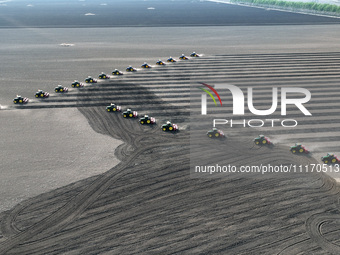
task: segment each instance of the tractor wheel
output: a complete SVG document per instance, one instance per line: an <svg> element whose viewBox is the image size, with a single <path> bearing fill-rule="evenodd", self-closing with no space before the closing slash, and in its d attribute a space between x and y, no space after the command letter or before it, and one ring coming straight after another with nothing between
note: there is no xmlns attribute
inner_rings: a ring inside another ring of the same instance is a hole
<svg viewBox="0 0 340 255"><path fill-rule="evenodd" d="M293 148L292 153L294 153L295 155L296 151L295 148L294 150Z"/></svg>
<svg viewBox="0 0 340 255"><path fill-rule="evenodd" d="M149 120L147 120L147 124L150 124L152 122Z"/></svg>
<svg viewBox="0 0 340 255"><path fill-rule="evenodd" d="M16 100L13 101L15 105L16 104L19 102Z"/></svg>
<svg viewBox="0 0 340 255"><path fill-rule="evenodd" d="M79 87L81 85L77 84L76 87Z"/></svg>
<svg viewBox="0 0 340 255"><path fill-rule="evenodd" d="M336 157L335 159L334 157L331 161L332 163L336 163L337 161Z"/></svg>
<svg viewBox="0 0 340 255"><path fill-rule="evenodd" d="M117 109L115 108L113 108L113 111L117 111Z"/></svg>
<svg viewBox="0 0 340 255"><path fill-rule="evenodd" d="M58 92L57 88L56 90L55 88L55 92Z"/></svg>
<svg viewBox="0 0 340 255"><path fill-rule="evenodd" d="M131 113L130 112L129 117L133 117L133 114Z"/></svg>
<svg viewBox="0 0 340 255"><path fill-rule="evenodd" d="M94 82L92 81L94 80L90 80L90 83Z"/></svg>
<svg viewBox="0 0 340 255"><path fill-rule="evenodd" d="M302 148L298 150L300 151L298 152L303 153L304 151L304 149Z"/></svg>
<svg viewBox="0 0 340 255"><path fill-rule="evenodd" d="M324 163L327 164L328 164L329 161L328 160L324 160Z"/></svg>
<svg viewBox="0 0 340 255"><path fill-rule="evenodd" d="M219 133L215 133L215 137L219 137L221 135Z"/></svg>
<svg viewBox="0 0 340 255"><path fill-rule="evenodd" d="M259 143L259 141L257 141L254 143L258 145Z"/></svg>
<svg viewBox="0 0 340 255"><path fill-rule="evenodd" d="M60 92L63 92L65 90L61 89L60 88Z"/></svg>
<svg viewBox="0 0 340 255"><path fill-rule="evenodd" d="M166 128L164 127L161 129L164 131L166 131Z"/></svg>
<svg viewBox="0 0 340 255"><path fill-rule="evenodd" d="M19 103L23 103L23 100L19 100Z"/></svg>
<svg viewBox="0 0 340 255"><path fill-rule="evenodd" d="M267 142L268 141L264 140L263 139L262 144L266 144Z"/></svg>
<svg viewBox="0 0 340 255"><path fill-rule="evenodd" d="M106 110L109 112L112 110L108 109Z"/></svg>
<svg viewBox="0 0 340 255"><path fill-rule="evenodd" d="M122 116L125 118L128 116L125 114Z"/></svg>
<svg viewBox="0 0 340 255"><path fill-rule="evenodd" d="M76 86L72 84L71 86L74 88Z"/></svg>
<svg viewBox="0 0 340 255"><path fill-rule="evenodd" d="M173 127L171 125L169 128L169 131L172 131L173 129Z"/></svg>
<svg viewBox="0 0 340 255"><path fill-rule="evenodd" d="M212 134L208 134L208 137L211 138L212 138Z"/></svg>
<svg viewBox="0 0 340 255"><path fill-rule="evenodd" d="M144 125L144 121L140 121L141 124Z"/></svg>
<svg viewBox="0 0 340 255"><path fill-rule="evenodd" d="M43 97L44 95L45 94L41 94L40 97Z"/></svg>
<svg viewBox="0 0 340 255"><path fill-rule="evenodd" d="M40 95L36 95L34 96L38 98L39 96Z"/></svg>

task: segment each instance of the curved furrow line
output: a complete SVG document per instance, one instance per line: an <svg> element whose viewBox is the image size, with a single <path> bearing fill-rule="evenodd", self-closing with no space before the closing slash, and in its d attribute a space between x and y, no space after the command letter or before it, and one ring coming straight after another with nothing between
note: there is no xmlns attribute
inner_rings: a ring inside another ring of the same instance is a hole
<svg viewBox="0 0 340 255"><path fill-rule="evenodd" d="M39 223L41 227L41 222L39 222L30 228L26 231L19 234L15 236L12 240L10 239L3 243L1 249L5 249L13 245L14 240L22 240L25 236L26 238L25 232L32 231L32 229L37 228L39 229ZM65 219L65 212L67 215L69 209L64 209L71 203L68 203L68 204L58 211L52 215L44 219L43 221L51 222L52 220L51 218L56 214L61 216L62 214L64 219ZM101 121L104 119L100 117L99 118L100 114L97 117L95 112L94 113L90 113L91 116L88 118L96 121L95 122ZM98 132L104 133L108 131L109 130L108 128L110 123L102 125L100 125L101 129L106 127L106 129L102 130L95 130ZM93 190L95 195L97 192L98 194L98 190L102 190L106 185L99 185L101 186L95 185ZM131 136L125 136L125 139L122 139L129 142L133 142L134 139L130 140ZM124 130L124 127L119 127L118 126L119 130ZM89 114L90 111L86 111L84 115ZM71 205L72 209L75 205ZM122 132L123 135L127 132ZM88 193L90 191L86 190L88 191L84 193ZM103 178L102 176L102 178L98 178L99 180ZM64 220L60 218L60 220L62 220L63 221ZM133 133L132 131L129 133ZM124 167L119 167L122 168ZM68 216L71 217L73 216Z"/></svg>
<svg viewBox="0 0 340 255"><path fill-rule="evenodd" d="M105 182L106 182L105 186L110 185L116 181L117 181L118 178L127 174L125 171L125 173L122 171L117 172L119 173L113 173L113 176L112 175L110 180L106 180ZM151 148L149 149L153 149L158 146L156 146L152 144L150 145L145 147L144 149L140 149L138 152L134 152L135 156L132 158L134 158L139 155L136 154L142 154L145 150L146 149ZM34 239L35 238L40 238L40 235L35 235ZM24 248L25 252L29 252L27 248ZM133 163L134 162L128 161L131 166ZM130 169L129 171L132 171L133 168L131 167L127 169ZM112 168L109 172L112 172L115 168L113 170ZM90 192L91 191L87 190L86 193ZM44 235L46 238L46 231ZM107 173L103 175L108 175ZM78 204L79 199L76 200L78 200L77 202ZM126 169L125 169L126 172L128 170ZM121 167L118 169L122 169ZM103 179L103 177L100 178L101 179ZM175 144L178 145L178 143ZM96 181L98 180L99 178L98 178ZM112 179L112 178L116 178L114 179ZM91 187L93 185L92 183ZM108 188L107 186L106 188ZM51 232L50 230L49 232ZM183 168L183 165L182 166ZM102 190L102 187L101 188ZM97 191L96 192L97 194Z"/></svg>
<svg viewBox="0 0 340 255"><path fill-rule="evenodd" d="M91 204L96 200L98 196L108 188L112 183L125 174L126 169L133 163L134 158L138 157L145 149L140 149L135 151L129 158L129 160L119 164L115 167L102 175L98 178L82 192L61 208L24 231L0 243L0 252L5 255L9 250L23 242L32 238L32 237L37 238L44 236L51 235L59 229L64 228L68 223L76 218ZM153 144L148 146L151 148L157 146Z"/></svg>
<svg viewBox="0 0 340 255"><path fill-rule="evenodd" d="M320 247L334 255L339 254L340 254L340 246L330 242L324 237L322 231L321 233L321 229L322 225L328 221L332 220L332 221L338 223L336 224L340 224L340 215L324 214L316 214L307 219L306 224L306 229L312 240L317 243Z"/></svg>
<svg viewBox="0 0 340 255"><path fill-rule="evenodd" d="M86 229L82 229L84 228L80 227L79 231L87 233L91 233L93 232L93 235L95 235L98 233L95 231L90 229L93 229L94 225L94 224L92 224L92 228ZM124 208L123 212L128 212L132 210L127 209L129 208ZM100 222L95 221L96 225L95 223L95 227L98 227L98 224L100 224ZM269 185L271 186L266 186L268 189L274 187L274 183L273 186ZM106 226L108 228L113 227L115 226ZM65 240L70 237L63 237ZM60 233L63 235L68 234L66 233ZM105 223L103 223L103 227L105 227ZM91 224L89 224L87 225L91 227ZM120 225L123 222L119 222ZM102 219L105 220L105 217ZM60 241L58 241L60 244L61 239ZM183 193L186 193L184 192L180 191ZM41 248L44 246L40 246ZM148 208L147 206L144 207ZM147 213L150 212L149 210ZM174 195L173 193L172 196ZM89 235L92 236L91 234ZM246 191L245 193L247 193ZM145 213L144 214L145 216Z"/></svg>
<svg viewBox="0 0 340 255"><path fill-rule="evenodd" d="M18 205L9 213L5 213L5 214L2 219L0 227L1 231L1 234L6 238L17 234L21 231L15 226L15 222L16 220L18 215L28 206L30 202L27 201L25 204L22 203Z"/></svg>
<svg viewBox="0 0 340 255"><path fill-rule="evenodd" d="M174 98L186 97L192 81L187 77L210 80L230 80L246 86L251 83L255 86L264 86L257 94L263 93L278 80L284 86L299 86L303 84L316 91L316 101L311 101L315 110L311 120L303 120L296 136L291 135L291 139L298 138L303 132L305 138L319 144L319 138L334 142L334 148L340 136L330 137L339 121L336 108L328 110L324 105L336 107L338 90L326 100L321 98L338 85L336 69L329 71L326 67L313 77L309 74L318 65L338 65L340 58L324 54L256 54L250 54L214 58L210 56L166 66L167 70L154 70L124 77L122 83L111 81L79 91L78 109L85 115L93 129L101 133L123 140L124 144L118 147L115 153L122 163L100 176L58 210L0 244L0 253L16 254L83 253L93 253L91 246L99 247L96 252L113 251L117 254L130 251L137 254L153 251L164 254L185 252L206 251L221 253L245 254L276 253L279 249L283 255L309 245L308 252L319 249L313 242L330 251L338 251L333 246L328 244L321 232L322 223L327 217L307 220L311 239L306 234L304 221L311 215L323 214L333 206L334 198L339 196L338 186L331 178L320 174L307 174L277 177L273 179L241 174L230 174L218 179L193 179L188 170L191 156L198 157L201 164L214 163L217 157L222 164L248 165L272 163L274 158L276 164L303 164L316 163L312 157L292 157L284 145L254 148L251 137L259 131L253 130L242 131L238 129L224 141L211 141L204 135L207 142L203 151L197 143L191 143L189 152L189 139L202 139L202 132L206 132L203 121L195 132L185 131L189 128L188 103L184 100L178 107ZM118 114L108 114L103 104L105 100L122 101L142 113L147 111L161 121L171 117L182 125L182 130L178 134L162 133L158 126L151 128L140 126L137 121L124 119ZM208 68L205 74L197 72L208 62L214 65L231 65L238 62L233 68L239 75L247 71L247 61L252 67L281 63L285 68L277 72L259 70L259 75L233 76L228 72L224 73ZM312 126L321 119L333 125L324 129ZM25 214L25 209L16 216L9 214L6 224L15 224L15 218ZM314 65L304 69L300 66L303 77L292 69L298 64ZM282 128L272 135L291 134ZM301 118L296 112L289 110L289 117ZM94 107L81 107L85 99ZM153 96L155 87L160 89L158 96ZM322 90L329 80L332 87ZM320 138L313 137L313 132L321 134ZM265 97L260 96L264 103L269 102ZM297 235L299 239L294 239L291 233ZM166 86L178 82L178 86ZM99 92L102 88L107 94ZM231 59L219 62L223 58Z"/></svg>

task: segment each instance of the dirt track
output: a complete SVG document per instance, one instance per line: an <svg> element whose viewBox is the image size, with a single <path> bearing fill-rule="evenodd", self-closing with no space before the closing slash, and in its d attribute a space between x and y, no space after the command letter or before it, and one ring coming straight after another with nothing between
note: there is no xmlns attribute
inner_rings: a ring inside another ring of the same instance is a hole
<svg viewBox="0 0 340 255"><path fill-rule="evenodd" d="M261 85L261 92L269 91L272 85L305 87L311 90L313 97L311 103L312 119L301 118L298 131L291 135L282 129L266 133L278 140L283 137L284 142L278 143L274 150L267 148L249 151L249 139L253 136L253 132L246 133L241 139L232 130L228 130L228 143L224 148L230 155L225 161L239 161L237 157L246 151L248 160L266 162L286 162L298 164L317 163L312 157L291 156L286 146L296 141L297 137L303 137L303 142L311 146L315 152L327 152L329 148L336 150L340 137L336 135L338 120L337 98L339 81L340 53L320 53L316 54L296 54L205 56L201 58L131 74L87 87L75 94L71 93L62 97L54 97L44 103L32 103L29 108L50 107L78 107L95 131L121 139L126 142L116 150L116 155L123 162L104 174L31 199L4 213L1 222L0 254L209 254L338 254L339 245L339 189L334 180L325 175L311 173L285 178L254 179L235 174L219 179L191 179L189 172L189 135L188 126L190 78L204 82L228 81L241 87ZM104 107L111 102L119 103L124 108L130 107L140 113L156 117L158 127L141 127L136 120L123 119L120 114L106 112ZM162 133L158 126L168 119L179 124L181 131L177 134ZM318 127L320 120L325 120L325 124ZM208 149L214 145L207 143Z"/></svg>

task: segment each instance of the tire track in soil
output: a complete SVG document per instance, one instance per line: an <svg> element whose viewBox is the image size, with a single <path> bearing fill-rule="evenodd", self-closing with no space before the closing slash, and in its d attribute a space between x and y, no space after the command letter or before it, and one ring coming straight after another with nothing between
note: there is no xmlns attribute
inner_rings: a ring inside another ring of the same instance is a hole
<svg viewBox="0 0 340 255"><path fill-rule="evenodd" d="M132 123L132 120L118 120L118 117L122 118L119 113L108 119L105 109L93 107L82 113L90 120L89 122L96 132L111 135L116 138L122 139L127 145L119 147L118 154L123 154L126 161L125 161L101 176L93 182L90 186L61 208L49 216L38 222L24 231L13 236L8 237L8 239L1 243L0 250L1 253L5 253L16 245L31 237L38 238L49 234L53 234L57 229L61 229L65 226L84 210L106 189L113 183L116 179L125 174L123 171L134 162L133 161L139 154L144 152L148 148L156 148L154 144L148 145L133 151L131 147L135 149L138 144L140 139L145 138L141 137L142 133L141 127ZM13 228L13 221L18 213L15 211L4 220L11 222L10 224ZM90 101L93 100L90 92L86 100ZM161 99L154 97L158 102L160 104ZM127 153L128 149L133 152L131 153ZM42 231L42 228L46 228L47 231ZM162 108L166 108L165 104Z"/></svg>
<svg viewBox="0 0 340 255"><path fill-rule="evenodd" d="M117 148L116 154L123 162L86 185L84 189L63 206L48 216L17 233L15 221L26 209L18 207L9 213L2 223L9 236L0 245L0 254L47 254L59 254L70 250L77 254L81 251L90 254L115 250L113 254L133 253L170 254L196 251L196 254L207 252L218 254L248 254L289 254L288 251L300 251L333 252L339 249L334 244L324 243L324 238L320 233L320 227L329 215L327 211L336 209L334 205L338 197L338 187L330 177L316 174L303 175L296 179L273 179L257 180L238 175L212 180L189 179L188 174L188 159L184 155L188 155L187 109L184 105L175 112L171 109L177 101L173 100L165 101L153 94L152 87L160 89L159 83L147 83L153 77L162 77L160 68L151 73L143 72L144 78L140 75L124 77L123 81L110 81L106 84L99 84L79 91L78 109L87 117L92 128L97 132L124 140L124 144ZM237 68L242 69L242 65L263 63L268 66L273 63L281 63L288 67L297 63L312 63L304 68L314 68L317 64L339 65L340 57L331 57L331 52L321 54L276 54L230 55L202 58L170 65L167 72L173 76L170 80L158 79L164 83L161 93L169 91L175 95L176 86L165 87L178 79L181 89L190 89L190 80L181 78L195 74L195 67L212 62L216 66L223 65L227 68L238 62ZM136 121L123 119L119 114L108 114L101 105L108 104L107 100L120 103L125 101L123 95L130 94L132 88L140 94L131 95L127 104L123 108L138 106L137 110L150 109L150 114L157 113L158 126L153 128L139 126ZM300 157L291 158L284 144L275 146L275 151L263 150L251 151L246 163L257 161L271 162L274 156L277 161L299 163L314 162L312 158ZM272 85L270 80L288 81L287 86L294 86L294 74L289 74L290 68L269 76L259 70L259 75L242 76L238 82L247 86L251 80L260 86L264 82L268 88ZM248 141L251 136L243 138L244 145L237 144L238 138L228 138L225 150L230 149L230 155L224 161L237 163L244 159L242 154L250 148ZM180 124L182 131L176 135L164 134L159 131L159 123L165 120L168 112L173 112L173 119ZM325 68L320 70L318 81L322 80L334 82L330 85L338 93L336 77ZM298 81L322 92L325 84L306 82L311 72L302 70ZM214 79L214 66L205 73L206 79ZM80 107L83 101L101 103L97 106ZM101 89L108 92L108 98L102 98L102 94L90 93ZM148 102L143 105L138 102L144 95L148 97ZM316 128L311 133L311 138L321 131ZM235 79L239 77L226 75L219 78ZM328 104L326 101L319 100L316 105ZM334 137L325 137L325 141L334 141ZM210 161L207 157L202 157L202 162ZM201 150L197 148L192 151L199 154ZM184 67L183 73L175 71ZM171 160L176 158L180 159L180 163ZM327 115L331 119L335 111ZM120 92L115 94L116 86ZM281 157L275 155L279 150ZM307 235L306 228L311 237Z"/></svg>

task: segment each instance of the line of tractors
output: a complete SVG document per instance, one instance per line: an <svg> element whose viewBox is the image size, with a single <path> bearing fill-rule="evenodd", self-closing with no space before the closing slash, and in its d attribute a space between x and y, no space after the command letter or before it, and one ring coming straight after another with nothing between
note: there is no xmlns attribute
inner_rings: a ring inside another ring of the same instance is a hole
<svg viewBox="0 0 340 255"><path fill-rule="evenodd" d="M296 154L309 154L310 152L305 146L299 143L296 143L296 144L290 147L290 149L291 153ZM327 153L327 155L326 156L322 156L321 159L325 164L340 164L340 160L339 157L331 153ZM273 144L269 138L263 135L259 135L258 137L254 138L253 142L254 141L255 145L262 146L269 146L273 145ZM218 130L217 128L214 128L206 133L209 138L217 138L222 139L220 138L225 138L225 136L222 130Z"/></svg>
<svg viewBox="0 0 340 255"><path fill-rule="evenodd" d="M97 83L99 81L89 75L84 81L84 83L77 80L71 83L71 88L83 88L87 82L89 84ZM168 121L160 127L163 131L167 131L174 132L179 131L178 125ZM149 125L156 124L156 119L147 115L146 115L139 120L140 124L145 125ZM29 103L29 98L18 95L13 99L13 103L19 105L23 105ZM122 113L124 118L137 118L139 114L135 111L130 110L132 109L128 109ZM40 99L44 99L49 98L50 94L49 93L39 89L35 94L35 98ZM109 105L105 108L109 112L121 112L121 107L114 104ZM61 85L59 85L53 90L57 93L66 93L70 90L68 88ZM109 79L112 77L102 72L97 78L101 80ZM117 69L112 70L112 76L119 76L125 74ZM126 72L137 72L137 69L131 66L126 67ZM152 66L145 62L140 68L147 69L153 68ZM158 66L164 66L167 64L161 60L158 60L155 64ZM172 63L177 62L174 58L170 56L166 62ZM190 59L183 54L178 58L181 60L186 60ZM200 57L197 53L193 52L190 55L191 58Z"/></svg>
<svg viewBox="0 0 340 255"><path fill-rule="evenodd" d="M124 118L138 118L138 112L128 109L122 112L122 107L112 103L106 107L106 111L111 112L121 112ZM298 143L290 147L290 151L294 154L307 154L311 152L303 145ZM325 156L321 157L321 160L326 164L340 164L340 159L336 155L329 153ZM92 84L93 83L97 83L98 80L89 76L84 80L85 83L80 82L77 80L71 83L71 87L76 88L80 88L84 87L86 83ZM263 146L264 145L273 145L269 138L263 135L260 135L254 139L255 145ZM218 130L216 127L206 133L209 138L219 138L217 139L225 138L225 135L222 130ZM175 132L179 131L178 125L168 121L160 127L164 131ZM156 124L156 118L145 115L138 120L141 125L152 125ZM13 101L14 104L26 104L29 102L29 98L18 95ZM35 93L35 97L41 99L48 98L50 93L39 90ZM61 85L59 85L53 90L57 93L67 93L69 89ZM119 76L124 75L124 73L115 68L112 72L112 76ZM102 80L111 78L112 77L103 72L97 78ZM137 72L137 69L131 66L126 67L126 72ZM152 66L145 62L140 68L147 69L153 68ZM155 64L159 66L164 66L167 64L161 60L158 60ZM170 56L166 62L172 63L177 62L175 59ZM195 52L190 53L190 57L200 57L200 55ZM186 60L190 59L183 54L178 58L181 60Z"/></svg>

